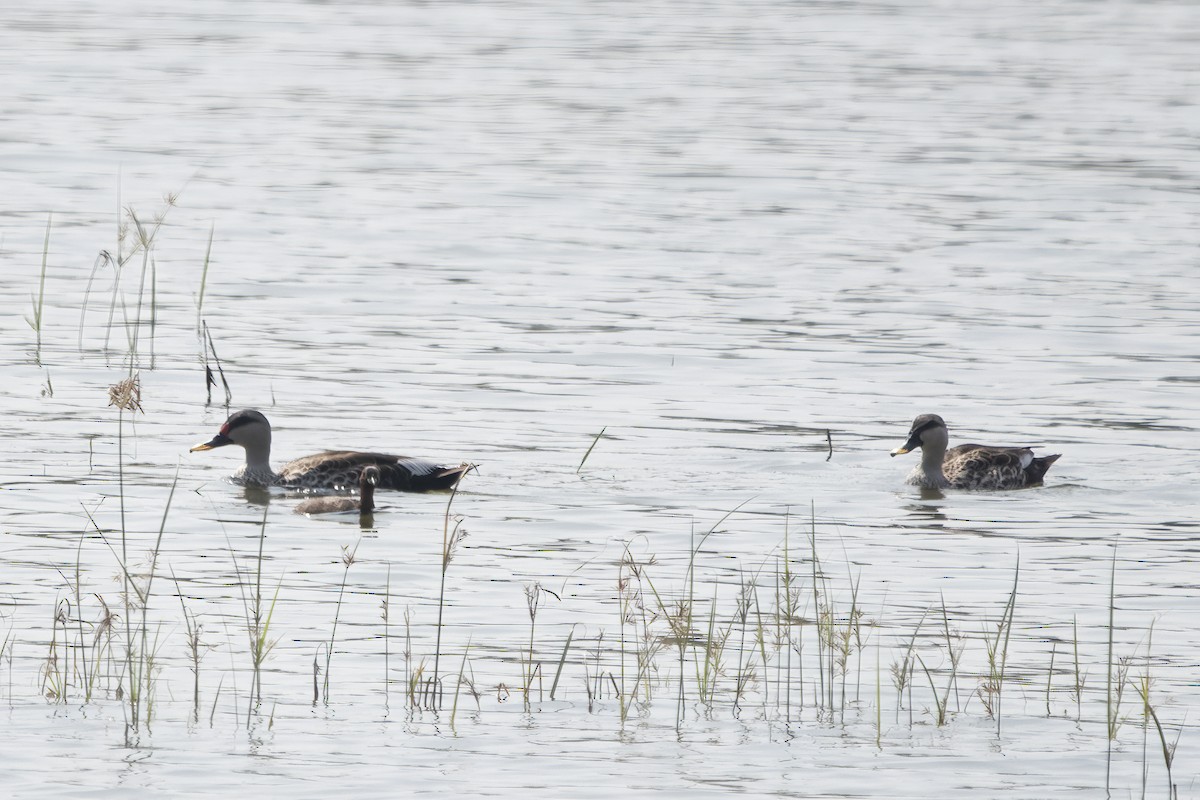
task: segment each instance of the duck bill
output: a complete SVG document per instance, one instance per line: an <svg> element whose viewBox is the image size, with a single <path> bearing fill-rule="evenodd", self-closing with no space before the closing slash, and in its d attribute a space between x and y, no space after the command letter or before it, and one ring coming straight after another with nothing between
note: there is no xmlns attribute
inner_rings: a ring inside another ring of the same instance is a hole
<svg viewBox="0 0 1200 800"><path fill-rule="evenodd" d="M221 434L216 434L209 442L198 444L190 448L190 452L206 451L227 445L234 444L233 440Z"/></svg>
<svg viewBox="0 0 1200 800"><path fill-rule="evenodd" d="M901 446L896 448L889 453L892 457L909 453L909 452L920 447L921 443L918 433L914 432L910 436L908 440Z"/></svg>

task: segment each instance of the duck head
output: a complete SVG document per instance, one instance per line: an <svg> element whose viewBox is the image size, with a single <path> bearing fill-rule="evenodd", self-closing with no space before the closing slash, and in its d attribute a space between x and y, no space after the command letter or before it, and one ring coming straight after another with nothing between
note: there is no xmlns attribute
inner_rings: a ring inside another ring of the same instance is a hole
<svg viewBox="0 0 1200 800"><path fill-rule="evenodd" d="M906 442L901 446L891 451L890 456L906 454L920 447L928 452L939 452L944 453L948 443L948 429L943 419L935 414L925 414L917 417L913 422Z"/></svg>
<svg viewBox="0 0 1200 800"><path fill-rule="evenodd" d="M374 465L369 465L363 468L360 477L360 488L373 487L378 485L381 479L381 472L378 466Z"/></svg>
<svg viewBox="0 0 1200 800"><path fill-rule="evenodd" d="M244 448L248 455L264 461L269 457L271 442L271 427L265 416L256 410L249 409L239 411L230 416L211 440L191 447L191 452L205 451L229 445L237 445Z"/></svg>

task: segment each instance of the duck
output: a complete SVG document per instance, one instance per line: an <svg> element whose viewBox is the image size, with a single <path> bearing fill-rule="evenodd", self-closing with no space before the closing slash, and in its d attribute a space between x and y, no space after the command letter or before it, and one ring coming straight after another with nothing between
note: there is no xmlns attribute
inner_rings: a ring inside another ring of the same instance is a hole
<svg viewBox="0 0 1200 800"><path fill-rule="evenodd" d="M294 512L305 515L342 512L358 511L361 517L369 517L374 512L374 490L380 479L381 474L378 466L372 464L361 469L359 488L359 497L331 496L309 498L297 505Z"/></svg>
<svg viewBox="0 0 1200 800"><path fill-rule="evenodd" d="M964 444L948 449L949 434L946 422L937 414L921 414L914 419L906 443L890 452L891 457L908 453L917 448L922 450L921 462L907 478L907 483L931 489L1004 490L1024 488L1041 484L1050 466L1061 457L1060 453L1037 458L1030 447L999 447L974 444Z"/></svg>
<svg viewBox="0 0 1200 800"><path fill-rule="evenodd" d="M243 409L231 415L211 440L191 447L190 452L206 451L229 445L237 445L245 449L245 463L230 478L237 485L257 487L275 486L302 491L347 491L360 485L363 467L375 465L379 471L376 488L416 492L451 489L474 465L468 464L452 467L424 459L373 452L351 451L327 451L299 458L284 464L277 473L269 465L272 429L265 415L254 409Z"/></svg>

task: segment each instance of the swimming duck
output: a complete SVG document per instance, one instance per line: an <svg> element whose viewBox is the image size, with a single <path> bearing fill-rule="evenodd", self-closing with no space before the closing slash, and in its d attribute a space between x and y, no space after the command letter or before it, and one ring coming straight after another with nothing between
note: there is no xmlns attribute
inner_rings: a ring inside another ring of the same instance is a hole
<svg viewBox="0 0 1200 800"><path fill-rule="evenodd" d="M271 427L266 417L258 411L247 409L232 414L210 441L191 447L192 452L209 450L235 443L245 449L246 462L231 478L235 484L251 486L278 486L291 489L343 491L359 485L362 468L374 464L380 471L377 488L419 492L452 488L472 466L467 464L449 468L424 459L370 452L348 451L327 451L293 460L283 465L277 474L270 466Z"/></svg>
<svg viewBox="0 0 1200 800"><path fill-rule="evenodd" d="M358 498L339 496L330 496L310 498L297 505L295 512L299 514L312 514L357 511L364 517L371 515L374 510L374 490L380 479L380 471L377 465L368 465L361 470Z"/></svg>
<svg viewBox="0 0 1200 800"><path fill-rule="evenodd" d="M891 451L891 456L905 454L919 447L922 451L921 463L909 476L906 482L926 488L943 488L989 490L1017 489L1040 484L1049 468L1062 454L1035 457L1031 449L1026 447L996 447L973 444L960 445L948 450L948 429L943 419L934 413L916 416L904 445Z"/></svg>

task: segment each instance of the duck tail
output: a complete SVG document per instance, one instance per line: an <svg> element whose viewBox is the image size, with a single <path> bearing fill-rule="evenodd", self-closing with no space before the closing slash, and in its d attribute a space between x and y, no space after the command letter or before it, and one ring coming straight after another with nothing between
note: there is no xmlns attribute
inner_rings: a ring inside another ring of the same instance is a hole
<svg viewBox="0 0 1200 800"><path fill-rule="evenodd" d="M1034 458L1026 470L1029 485L1040 483L1043 481L1045 475L1049 469L1061 456L1061 454L1054 454L1046 456Z"/></svg>
<svg viewBox="0 0 1200 800"><path fill-rule="evenodd" d="M454 488L468 472L477 468L474 464L465 463L455 467L445 467L425 475L413 476L411 480L411 491L449 490Z"/></svg>

